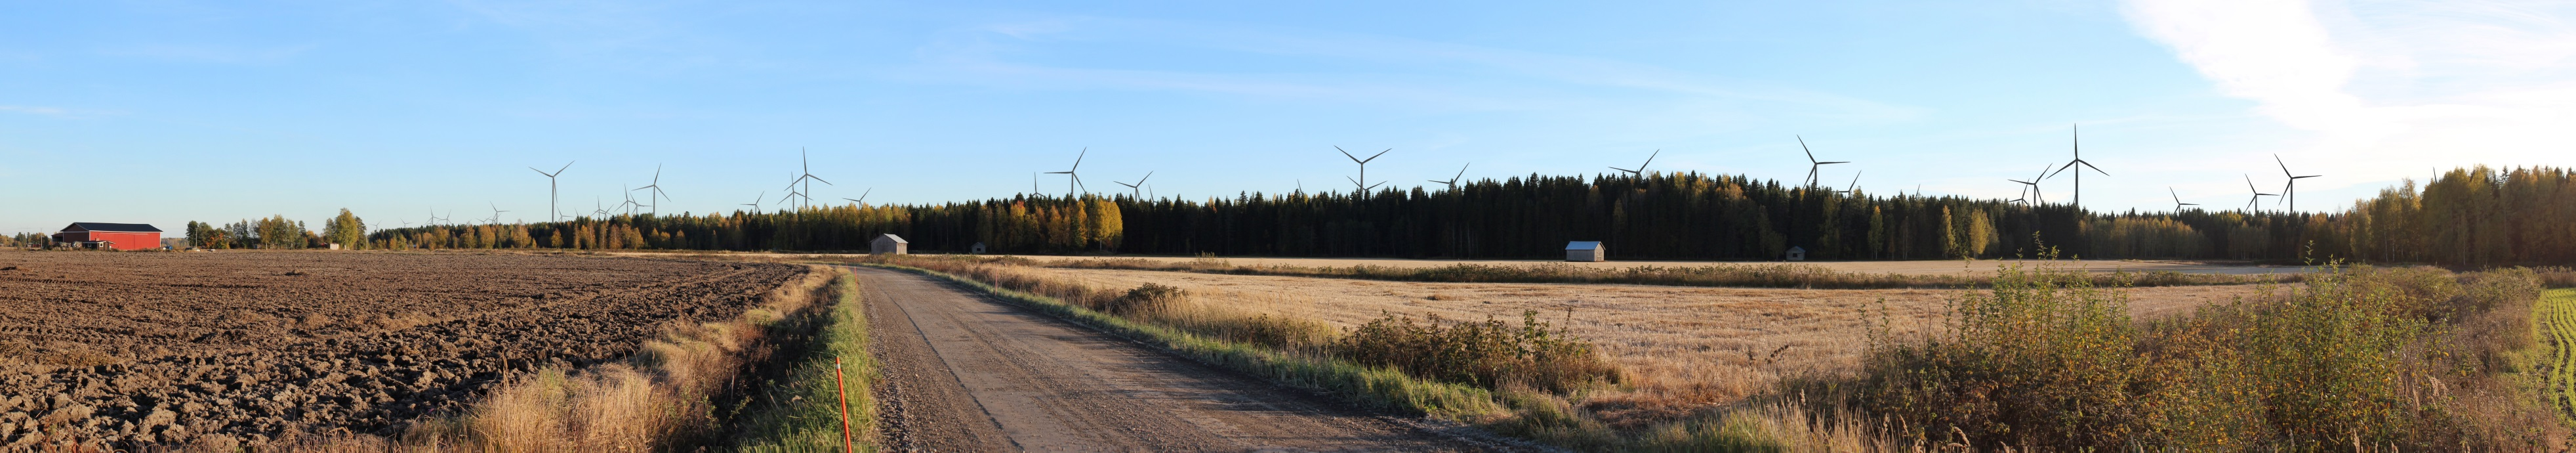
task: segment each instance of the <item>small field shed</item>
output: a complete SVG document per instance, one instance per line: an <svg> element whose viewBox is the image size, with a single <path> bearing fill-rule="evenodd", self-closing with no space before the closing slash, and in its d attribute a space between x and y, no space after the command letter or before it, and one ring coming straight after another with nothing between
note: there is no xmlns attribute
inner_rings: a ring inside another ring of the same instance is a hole
<svg viewBox="0 0 2576 453"><path fill-rule="evenodd" d="M871 248L871 254L892 254L897 255L908 254L908 241L894 234L881 234L870 242Z"/></svg>
<svg viewBox="0 0 2576 453"><path fill-rule="evenodd" d="M1601 242L1597 241L1571 241L1566 247L1566 261L1573 262L1593 262L1606 261L1606 252Z"/></svg>
<svg viewBox="0 0 2576 453"><path fill-rule="evenodd" d="M1784 255L1784 259L1788 261L1802 261L1806 260L1806 251L1801 247L1792 246Z"/></svg>
<svg viewBox="0 0 2576 453"><path fill-rule="evenodd" d="M82 247L93 248L105 247L117 250L140 250L155 249L162 246L161 235L163 231L147 224L136 224L93 222L75 222L52 236L55 242L75 244Z"/></svg>

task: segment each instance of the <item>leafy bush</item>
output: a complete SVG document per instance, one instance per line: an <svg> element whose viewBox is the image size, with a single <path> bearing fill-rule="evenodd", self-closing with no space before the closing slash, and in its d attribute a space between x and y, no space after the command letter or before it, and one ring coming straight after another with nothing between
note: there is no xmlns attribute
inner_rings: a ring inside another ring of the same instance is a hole
<svg viewBox="0 0 2576 453"><path fill-rule="evenodd" d="M2390 448L2410 450L2522 450L2568 432L2510 379L2512 351L2531 345L2528 308L2537 295L2538 277L2524 269L2457 275L2436 268L2326 269L2292 291L2210 307L2184 318L2137 325L2128 317L2124 292L2100 288L2070 271L2015 268L2000 272L1991 291L1969 293L1954 302L1944 335L1905 339L1874 333L1860 380L1843 404L1896 419L1903 438L1959 438L1966 444L2041 446L2059 449L2135 449L2141 447L2192 450Z"/></svg>
<svg viewBox="0 0 2576 453"><path fill-rule="evenodd" d="M1331 346L1336 354L1361 364L1392 367L1419 377L1496 389L1508 386L1521 386L1565 394L1580 387L1598 383L1616 383L1621 376L1617 368L1595 352L1592 345L1566 335L1562 329L1550 330L1547 323L1536 320L1537 311L1525 311L1522 324L1517 329L1502 321L1490 318L1482 322L1462 322L1444 325L1436 314L1419 323L1408 316L1390 315L1352 330Z"/></svg>

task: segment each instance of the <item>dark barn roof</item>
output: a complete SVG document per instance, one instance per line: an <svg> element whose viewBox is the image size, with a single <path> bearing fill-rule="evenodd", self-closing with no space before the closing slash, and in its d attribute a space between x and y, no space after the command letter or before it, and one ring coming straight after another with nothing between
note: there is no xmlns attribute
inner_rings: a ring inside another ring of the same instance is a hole
<svg viewBox="0 0 2576 453"><path fill-rule="evenodd" d="M82 231L105 232L164 232L148 224L109 223L95 222L74 222L61 231L68 232Z"/></svg>

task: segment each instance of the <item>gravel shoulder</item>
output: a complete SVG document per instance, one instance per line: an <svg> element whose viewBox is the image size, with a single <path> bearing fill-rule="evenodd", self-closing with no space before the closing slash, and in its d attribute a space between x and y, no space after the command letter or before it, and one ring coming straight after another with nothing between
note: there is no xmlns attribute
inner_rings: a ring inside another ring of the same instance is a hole
<svg viewBox="0 0 2576 453"><path fill-rule="evenodd" d="M1261 382L1020 309L925 276L890 270L856 268L875 335L871 347L886 374L878 391L885 447L892 451L1103 450L1150 451L1474 451L1488 448L1447 434L1424 423L1345 408L1313 394Z"/></svg>

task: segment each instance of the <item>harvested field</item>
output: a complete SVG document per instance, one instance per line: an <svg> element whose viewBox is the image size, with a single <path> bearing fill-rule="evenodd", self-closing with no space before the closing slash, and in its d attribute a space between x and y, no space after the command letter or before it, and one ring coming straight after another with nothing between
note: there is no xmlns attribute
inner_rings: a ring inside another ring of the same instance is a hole
<svg viewBox="0 0 2576 453"><path fill-rule="evenodd" d="M1149 282L1180 287L1201 303L1318 320L1346 329L1389 314L1442 317L1449 320L1518 319L1524 310L1537 310L1543 319L1568 327L1571 333L1596 342L1636 378L1635 392L1596 396L1589 402L1608 413L1632 412L1630 419L1656 419L1732 401L1766 390L1784 377L1851 371L1867 343L1868 325L1884 318L1897 333L1918 332L1937 325L1947 299L1960 291L1931 289L1834 290L1684 287L1592 284L1431 283L1121 270L1028 268L1099 288L1132 288ZM2258 285L2131 288L2131 311L2142 318L2188 313L2192 307L2259 293Z"/></svg>
<svg viewBox="0 0 2576 453"><path fill-rule="evenodd" d="M1354 266L1374 266L1400 268L1429 268L1464 264L1498 266L1563 265L1591 269L1622 269L1645 266L1669 267L1690 267L1720 265L1783 264L1778 262L1678 261L1630 261L1568 262L1560 260L1444 260L1438 259L1218 257L1225 264L1243 266L1349 267ZM2305 273L2314 269L2292 266L2279 266L2215 262L2146 260L2053 260L2054 265L2097 273L2125 272L2140 273L2166 271L2190 274L2251 275ZM1929 275L1990 274L2002 267L2018 264L2028 265L2040 262L2031 260L1978 260L1971 262L1956 260L1915 260L1911 261L1803 261L1786 263L1817 267L1843 273ZM1202 258L1157 256L1057 256L1027 255L1022 257L1048 263L1116 258L1175 263L1199 262Z"/></svg>
<svg viewBox="0 0 2576 453"><path fill-rule="evenodd" d="M260 444L315 433L397 434L414 418L460 410L490 385L547 365L584 366L624 357L668 326L736 317L770 291L806 271L800 266L643 259L448 253L271 252L163 253L0 252L0 337L0 449L67 440L124 447L195 442Z"/></svg>

